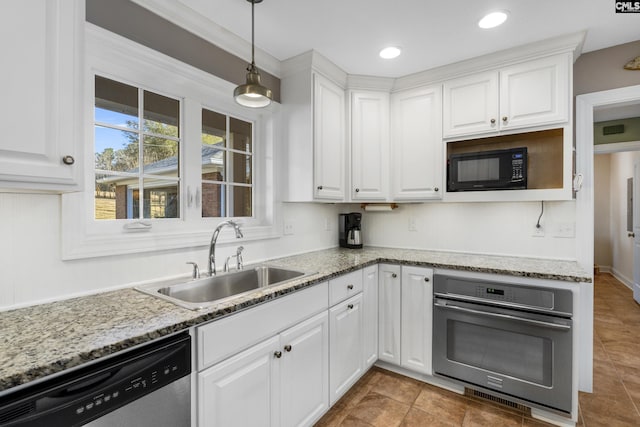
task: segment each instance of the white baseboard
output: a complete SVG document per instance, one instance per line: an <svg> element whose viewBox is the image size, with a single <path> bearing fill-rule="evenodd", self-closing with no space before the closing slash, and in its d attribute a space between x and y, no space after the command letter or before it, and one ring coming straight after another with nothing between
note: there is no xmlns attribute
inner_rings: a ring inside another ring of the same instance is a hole
<svg viewBox="0 0 640 427"><path fill-rule="evenodd" d="M633 279L631 279L627 277L618 270L614 268L611 268L611 273L615 278L621 282L630 289L633 290Z"/></svg>

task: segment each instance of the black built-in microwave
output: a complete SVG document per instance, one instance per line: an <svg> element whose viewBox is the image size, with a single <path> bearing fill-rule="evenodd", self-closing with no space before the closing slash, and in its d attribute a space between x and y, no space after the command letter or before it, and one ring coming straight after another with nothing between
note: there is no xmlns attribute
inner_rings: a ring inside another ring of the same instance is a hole
<svg viewBox="0 0 640 427"><path fill-rule="evenodd" d="M527 147L519 147L510 149L454 154L449 155L447 173L447 192L463 191L503 190L510 189L527 189Z"/></svg>

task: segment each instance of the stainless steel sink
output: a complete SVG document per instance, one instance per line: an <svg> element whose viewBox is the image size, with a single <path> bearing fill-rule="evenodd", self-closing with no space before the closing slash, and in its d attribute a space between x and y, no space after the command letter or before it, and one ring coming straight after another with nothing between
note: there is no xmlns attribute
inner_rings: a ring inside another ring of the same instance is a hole
<svg viewBox="0 0 640 427"><path fill-rule="evenodd" d="M311 274L300 271L268 266L251 267L244 270L207 277L176 283L157 283L136 287L137 290L162 298L184 307L192 309L201 309L228 298L248 293L265 287L283 283L287 281L304 277Z"/></svg>

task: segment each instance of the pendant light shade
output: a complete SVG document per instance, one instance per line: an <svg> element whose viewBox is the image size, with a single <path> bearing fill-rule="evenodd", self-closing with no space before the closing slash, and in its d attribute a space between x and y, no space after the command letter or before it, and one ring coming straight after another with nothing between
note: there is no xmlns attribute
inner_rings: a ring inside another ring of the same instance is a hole
<svg viewBox="0 0 640 427"><path fill-rule="evenodd" d="M263 0L248 0L252 5L252 60L247 68L246 83L237 87L234 91L234 97L237 103L244 106L254 108L266 107L271 103L272 97L272 91L261 84L261 78L258 70L255 65L254 28L254 9L255 3L259 3Z"/></svg>

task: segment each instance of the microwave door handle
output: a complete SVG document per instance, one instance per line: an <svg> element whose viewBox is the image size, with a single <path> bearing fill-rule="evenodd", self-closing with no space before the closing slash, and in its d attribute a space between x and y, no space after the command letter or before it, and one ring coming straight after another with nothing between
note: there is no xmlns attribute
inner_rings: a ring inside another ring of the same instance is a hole
<svg viewBox="0 0 640 427"><path fill-rule="evenodd" d="M536 320L515 316L471 309L465 308L459 306L436 302L434 306L474 314L476 314L488 317L498 318L506 320L514 320L538 326L540 326L552 329L565 330L570 330L572 326L566 325L558 324Z"/></svg>

